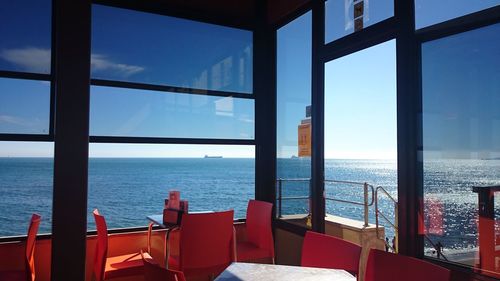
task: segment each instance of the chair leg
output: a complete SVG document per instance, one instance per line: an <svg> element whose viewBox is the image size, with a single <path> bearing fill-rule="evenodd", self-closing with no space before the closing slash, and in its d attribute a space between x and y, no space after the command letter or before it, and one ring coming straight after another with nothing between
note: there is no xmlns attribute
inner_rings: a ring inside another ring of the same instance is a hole
<svg viewBox="0 0 500 281"><path fill-rule="evenodd" d="M147 249L148 253L151 253L151 240L153 224L151 221L148 226L147 244Z"/></svg>

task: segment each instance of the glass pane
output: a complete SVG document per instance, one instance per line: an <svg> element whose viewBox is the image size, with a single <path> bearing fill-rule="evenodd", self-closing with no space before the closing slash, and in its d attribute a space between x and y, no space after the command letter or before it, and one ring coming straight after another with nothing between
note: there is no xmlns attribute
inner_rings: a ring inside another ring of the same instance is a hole
<svg viewBox="0 0 500 281"><path fill-rule="evenodd" d="M386 42L329 62L325 64L325 170L326 220L327 229L334 234L343 232L338 229L339 222L345 222L344 218L355 220L354 225L363 226L366 217L368 223L375 224L375 205L368 206L368 217L364 213L364 207L355 203L365 204L364 189L367 182L367 203L370 204L373 193L372 188L381 187L389 193L393 198L397 200L397 124L396 93L396 49L395 40ZM390 247L396 240L395 229L390 225L397 223L395 219L395 202L381 190L378 197L378 209L389 221L384 220L380 215L379 238L388 241ZM383 245L372 240L368 246L383 249ZM336 200L348 201L352 203L341 202Z"/></svg>
<svg viewBox="0 0 500 281"><path fill-rule="evenodd" d="M40 214L42 217L38 233L51 233L53 174L53 143L15 142L0 142L0 211L2 215L0 217L0 237L9 236L26 235L31 214L36 213Z"/></svg>
<svg viewBox="0 0 500 281"><path fill-rule="evenodd" d="M159 15L97 5L93 5L92 26L92 78L96 78L153 84L159 84L200 89L252 93L252 59L253 55L252 46L252 32L243 30Z"/></svg>
<svg viewBox="0 0 500 281"><path fill-rule="evenodd" d="M106 217L109 228L121 228L147 225L146 215L162 214L164 206L164 199L168 197L169 190L179 190L181 199L189 201L189 211L218 211L230 209L234 209L236 218L245 218L248 200L255 198L255 146L201 145L125 144L91 144L89 152L89 181L88 214L96 207ZM88 215L88 229L96 229L93 217Z"/></svg>
<svg viewBox="0 0 500 281"><path fill-rule="evenodd" d="M325 44L335 40L374 24L394 16L394 4L393 0L329 0L325 2Z"/></svg>
<svg viewBox="0 0 500 281"><path fill-rule="evenodd" d="M0 34L2 34L2 40L0 40L0 70L11 71L15 71L50 74L51 62L51 0L17 0L15 1L2 1L0 8Z"/></svg>
<svg viewBox="0 0 500 281"><path fill-rule="evenodd" d="M91 91L91 104L90 127L91 135L112 136L170 137L203 138L239 139L254 139L254 101L250 99L241 99L237 98L149 91L108 87L92 86Z"/></svg>
<svg viewBox="0 0 500 281"><path fill-rule="evenodd" d="M31 134L49 134L50 107L50 83L46 81L40 81L0 78L0 133Z"/></svg>
<svg viewBox="0 0 500 281"><path fill-rule="evenodd" d="M494 228L494 221L498 221L500 210L493 207L494 199L483 207L492 211L489 217L479 212L478 198L483 195L473 188L477 187L483 192L490 186L500 186L500 84L500 23L483 28L433 41L423 44L422 49L423 123L423 153L425 216L424 220L427 239L426 243L425 254L436 257L440 254L449 260L467 265L480 267L483 273L494 272L498 278L500 270L495 265L495 249L499 244L500 231ZM482 229L485 225L491 228Z"/></svg>
<svg viewBox="0 0 500 281"><path fill-rule="evenodd" d="M442 0L438 1L432 0L415 0L415 14L416 20L415 24L417 29L440 23L452 19L489 8L500 4L500 0L476 0L472 1L468 0Z"/></svg>
<svg viewBox="0 0 500 281"><path fill-rule="evenodd" d="M310 115L311 95L311 12L309 12L279 29L277 35L277 166L278 190L277 215L289 221L310 227L310 211L309 200L310 192L309 185L311 174L311 119Z"/></svg>

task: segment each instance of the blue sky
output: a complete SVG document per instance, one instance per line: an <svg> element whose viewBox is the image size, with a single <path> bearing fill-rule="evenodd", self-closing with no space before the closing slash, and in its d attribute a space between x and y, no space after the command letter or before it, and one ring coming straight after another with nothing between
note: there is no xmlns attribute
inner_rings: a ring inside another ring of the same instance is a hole
<svg viewBox="0 0 500 281"><path fill-rule="evenodd" d="M92 78L159 84L252 94L252 32L138 12L93 5ZM325 64L325 158L396 158L395 42L391 41ZM224 138L254 139L254 100L225 98L100 87L91 87L91 134L98 135ZM278 30L278 157L289 157L297 154L297 126L305 116L305 107L311 104L310 59L310 12ZM5 40L0 41L0 69L50 74L50 0L34 1L9 1L3 4L0 13L0 32ZM477 93L490 93L490 100L498 101L493 93L500 85L488 83L490 75L498 75L498 62L492 59L499 48L498 29L478 33L478 39L470 40L454 52L431 51L432 42L423 47L423 54L429 58L424 63L424 90L428 89L423 101L434 101L434 91L461 91L460 80L479 81L469 83ZM48 129L50 84L40 81L28 81L0 78L0 131L10 133L45 133ZM242 146L91 145L91 156L136 156L153 157L157 155L177 157L213 154L237 157L253 157L253 149ZM416 27L422 27L499 4L500 0L456 1L416 0ZM352 32L352 0L330 1L327 5L326 41ZM0 147L0 156L52 156L51 144L3 143ZM393 3L388 0L365 0L365 27L392 15ZM435 132L440 132L438 127L430 124L444 124L430 114L424 120L424 130L428 136L423 142L431 147L454 145ZM493 131L491 138L471 141L472 148L485 150L498 136L496 121L488 128L477 125L466 133ZM441 66L445 64L473 68L465 59L471 54L486 67L476 69L481 75L472 76ZM437 76L457 87L444 87L428 81ZM453 49L454 45L443 41L434 48L440 50ZM486 104L480 104L489 109L489 117L496 120L498 112ZM452 75L442 75L444 71L451 71ZM451 98L437 94L443 100ZM461 134L455 139L463 139Z"/></svg>
<svg viewBox="0 0 500 281"><path fill-rule="evenodd" d="M395 39L338 59L325 64L325 158L356 159L395 159L397 155L396 114L396 52Z"/></svg>

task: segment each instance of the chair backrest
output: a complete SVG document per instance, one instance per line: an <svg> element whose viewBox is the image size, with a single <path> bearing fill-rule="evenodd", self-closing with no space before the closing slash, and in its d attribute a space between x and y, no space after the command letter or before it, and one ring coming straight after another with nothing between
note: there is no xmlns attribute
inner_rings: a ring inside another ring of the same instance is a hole
<svg viewBox="0 0 500 281"><path fill-rule="evenodd" d="M234 210L209 213L187 214L183 214L180 230L180 261L179 266L181 271L188 269L196 269L216 267L230 264L233 260L234 247L233 234L233 218Z"/></svg>
<svg viewBox="0 0 500 281"><path fill-rule="evenodd" d="M447 269L431 263L418 259L406 256L391 253L379 250L371 249L369 255L366 267L365 276L365 281L400 281L398 280L413 281L429 280L436 281L450 281L450 271Z"/></svg>
<svg viewBox="0 0 500 281"><path fill-rule="evenodd" d="M94 272L95 281L104 281L104 275L107 256L108 246L108 235L106 222L104 217L100 214L96 208L93 213L96 225L97 233L97 241L95 253L94 257L93 274Z"/></svg>
<svg viewBox="0 0 500 281"><path fill-rule="evenodd" d="M252 243L263 249L267 249L274 258L274 243L272 233L272 210L273 204L268 202L261 201L255 200L250 200L248 204L246 219L247 240Z"/></svg>
<svg viewBox="0 0 500 281"><path fill-rule="evenodd" d="M31 218L28 230L26 242L25 256L26 280L32 281L35 280L35 271L34 254L36 241L36 237L41 219L41 216L37 214L33 214Z"/></svg>
<svg viewBox="0 0 500 281"><path fill-rule="evenodd" d="M359 271L359 261L362 248L358 245L339 238L334 237L310 231L307 231L303 242L301 264L303 266L338 269L342 269L354 274L358 275Z"/></svg>
<svg viewBox="0 0 500 281"><path fill-rule="evenodd" d="M186 281L183 273L179 271L170 270L162 267L156 262L152 258L150 255L141 251L141 255L144 265L144 273L145 281Z"/></svg>

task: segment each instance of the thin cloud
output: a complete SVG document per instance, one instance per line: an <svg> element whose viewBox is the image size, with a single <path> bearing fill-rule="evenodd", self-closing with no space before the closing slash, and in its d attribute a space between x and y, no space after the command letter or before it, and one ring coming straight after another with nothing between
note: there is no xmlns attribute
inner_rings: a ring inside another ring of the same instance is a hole
<svg viewBox="0 0 500 281"><path fill-rule="evenodd" d="M29 123L22 119L14 116L6 115L0 115L0 123L4 123L23 126L29 125Z"/></svg>
<svg viewBox="0 0 500 281"><path fill-rule="evenodd" d="M20 68L25 71L39 73L48 73L50 69L51 59L51 53L50 49L46 49L33 47L25 47L27 48L7 49L0 51L0 58ZM114 62L108 59L105 55L99 54L91 54L91 68L93 72L106 72L117 77L126 78L130 76L141 72L145 70L145 67Z"/></svg>
<svg viewBox="0 0 500 281"><path fill-rule="evenodd" d="M28 48L12 49L5 49L0 52L0 57L5 60L17 66L26 71L31 72L45 73L49 72L50 66L51 54L49 49L45 49L32 47L26 47Z"/></svg>
<svg viewBox="0 0 500 281"><path fill-rule="evenodd" d="M110 72L118 76L125 78L145 70L145 68L141 66L123 64L121 63L116 63L107 59L106 56L99 54L91 54L91 65L92 71L103 71Z"/></svg>

